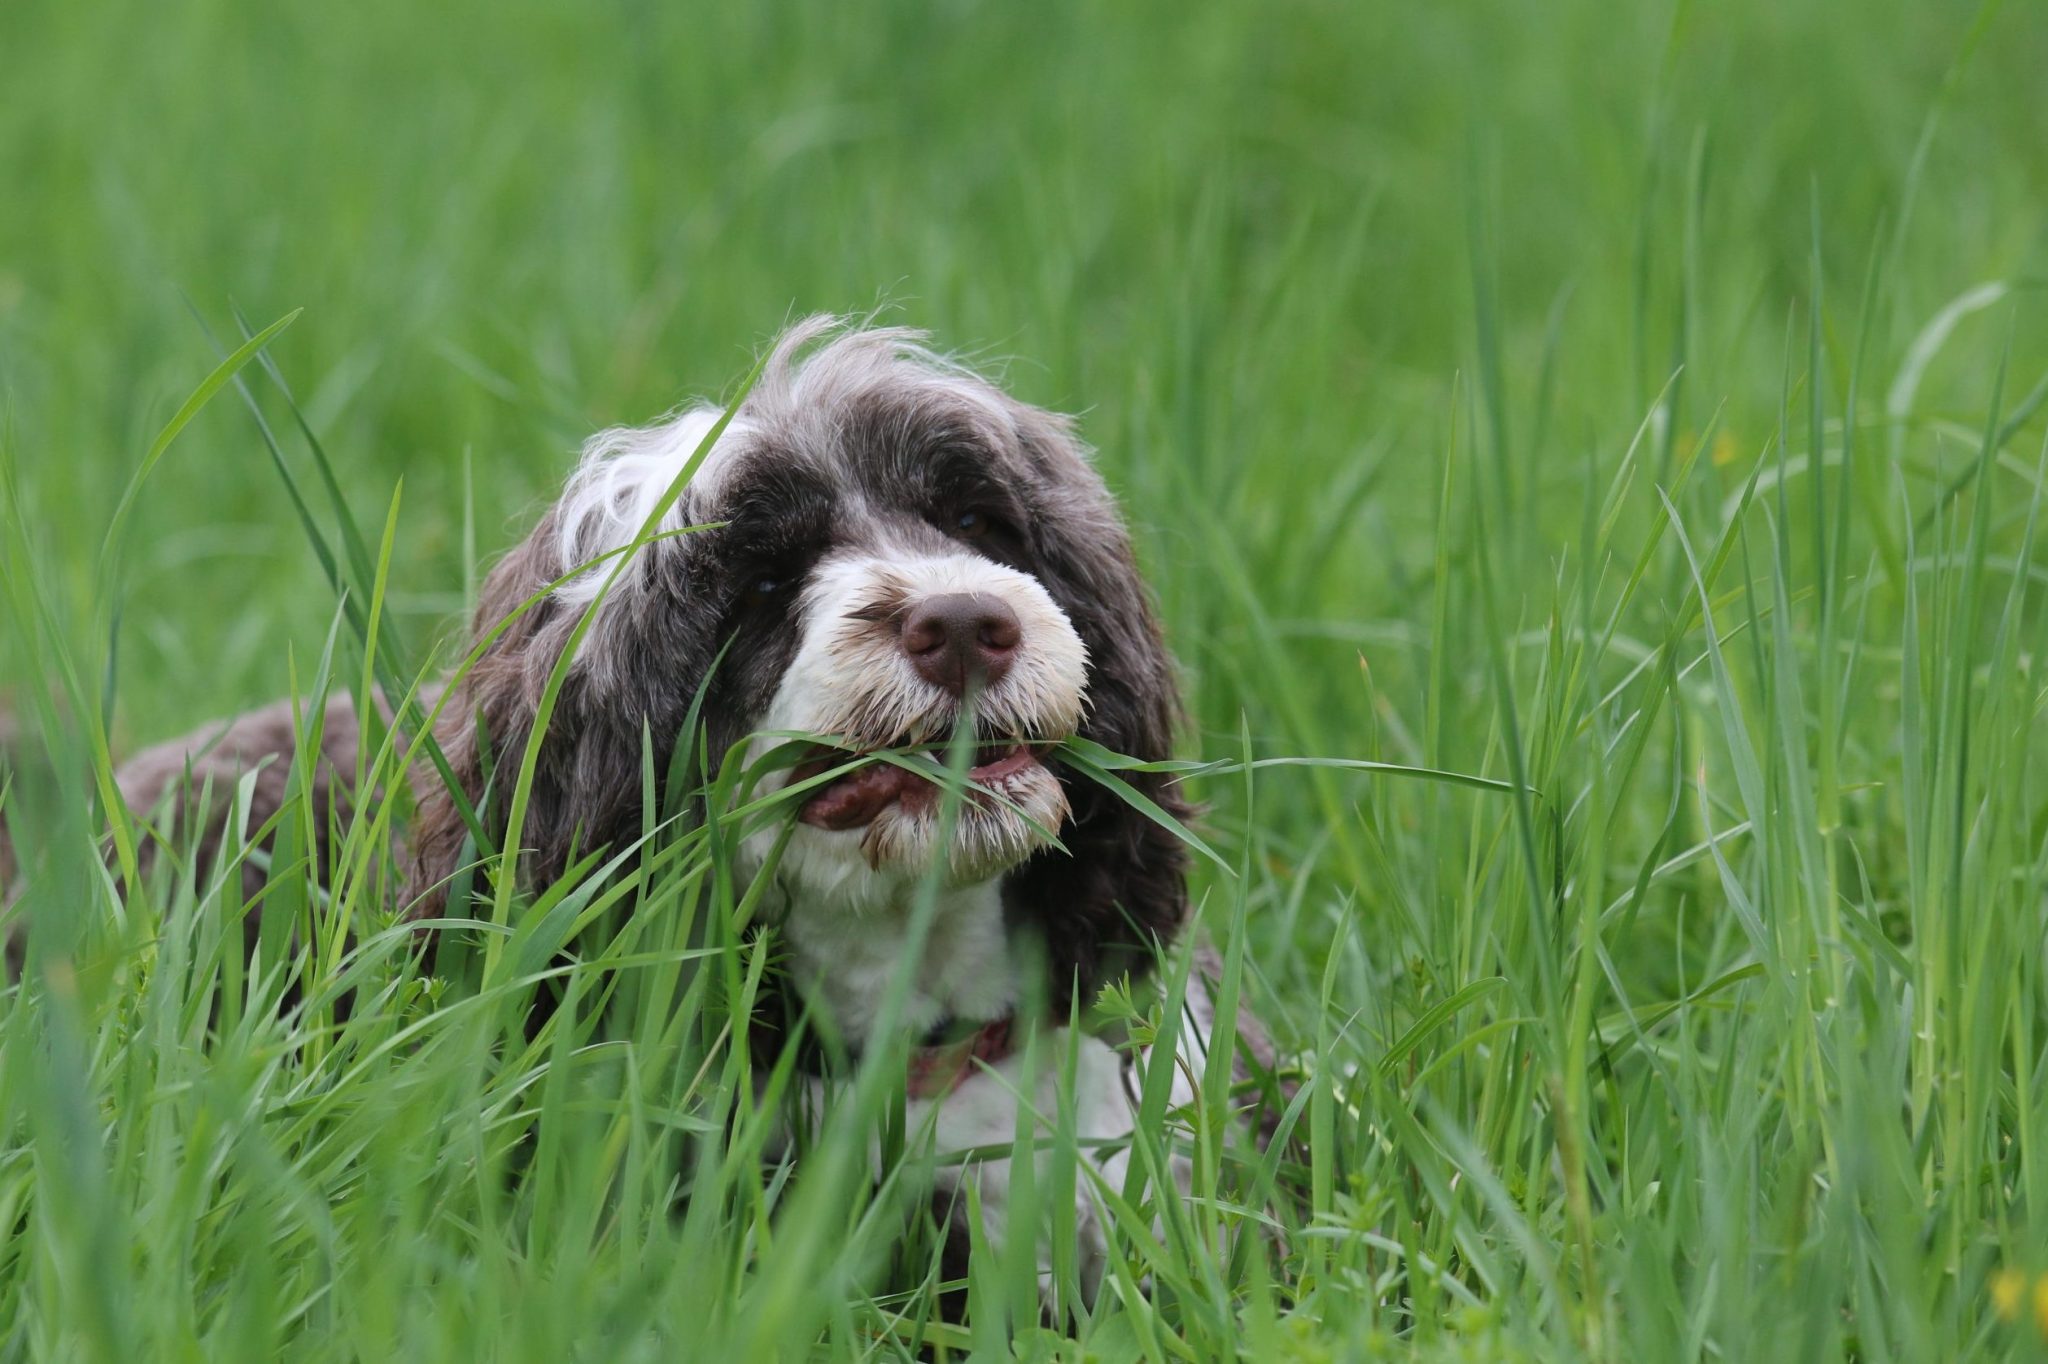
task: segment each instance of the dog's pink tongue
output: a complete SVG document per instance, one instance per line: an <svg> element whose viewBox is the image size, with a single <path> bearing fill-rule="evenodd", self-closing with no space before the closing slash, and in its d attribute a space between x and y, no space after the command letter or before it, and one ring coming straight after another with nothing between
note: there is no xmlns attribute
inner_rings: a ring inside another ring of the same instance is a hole
<svg viewBox="0 0 2048 1364"><path fill-rule="evenodd" d="M805 804L799 816L802 822L830 830L843 830L865 826L920 779L899 767L876 762L832 783Z"/></svg>

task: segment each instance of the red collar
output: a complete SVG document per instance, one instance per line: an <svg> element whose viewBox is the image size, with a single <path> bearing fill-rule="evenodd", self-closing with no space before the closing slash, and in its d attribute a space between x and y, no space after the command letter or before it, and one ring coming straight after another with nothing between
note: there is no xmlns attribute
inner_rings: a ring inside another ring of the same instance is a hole
<svg viewBox="0 0 2048 1364"><path fill-rule="evenodd" d="M1006 1015L983 1024L967 1036L943 1043L912 1048L907 1062L907 1090L910 1097L920 1099L938 1099L949 1093L973 1071L975 1063L993 1064L1012 1054L1014 1017Z"/></svg>

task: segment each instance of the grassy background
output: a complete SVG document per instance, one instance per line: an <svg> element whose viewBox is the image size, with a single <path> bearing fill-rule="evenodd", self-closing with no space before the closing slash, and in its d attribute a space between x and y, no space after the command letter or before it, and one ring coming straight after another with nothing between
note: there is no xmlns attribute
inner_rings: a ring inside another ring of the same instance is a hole
<svg viewBox="0 0 2048 1364"><path fill-rule="evenodd" d="M1190 754L1378 758L1526 781L1526 801L1311 768L1208 781L1208 835L1238 874L1201 874L1207 917L1249 951L1251 995L1318 1077L1282 1168L1204 1167L1210 1202L1120 1281L1154 1280L1078 1323L1066 1357L1357 1357L1830 1358L2035 1357L2029 1275L2048 1267L2030 1212L2048 1197L2041 736L2039 499L2048 235L2048 26L2037 7L1909 3L976 6L350 5L27 3L0 6L0 388L11 541L0 662L20 703L65 651L90 680L109 658L96 560L123 485L235 329L306 309L271 348L372 538L401 479L386 606L415 649L462 607L472 560L514 538L587 432L729 385L785 318L878 306L998 365L1024 397L1077 412L1128 508L1190 686ZM689 1124L718 1128L733 1098L686 1066L661 1115L622 1077L714 1057L723 985L689 1002L679 1032L643 999L622 1071L597 1042L527 1055L460 1017L408 1051L402 965L390 1013L322 1049L256 1022L204 1053L208 986L157 956L158 924L206 922L172 891L114 916L73 811L64 874L38 891L125 948L58 998L8 1003L0 1097L0 1355L64 1357L653 1357L676 1346L891 1354L905 1346L862 1290L883 1231L817 1194L772 1235L752 1162L722 1154L687 1225L661 1199ZM201 412L150 478L129 526L110 714L121 751L306 682L335 605L246 409L230 390ZM1289 1235L1269 1262L1229 1248L1225 1205L1268 1204ZM500 1194L494 1141L532 1130L541 1176ZM38 643L21 606L40 593L55 625Z"/></svg>

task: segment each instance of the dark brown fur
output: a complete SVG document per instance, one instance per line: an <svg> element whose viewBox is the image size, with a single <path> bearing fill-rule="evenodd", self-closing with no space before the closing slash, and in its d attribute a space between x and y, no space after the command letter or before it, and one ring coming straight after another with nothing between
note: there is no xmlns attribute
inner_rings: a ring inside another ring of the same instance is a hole
<svg viewBox="0 0 2048 1364"><path fill-rule="evenodd" d="M117 784L128 807L145 818L158 811L168 816L137 848L139 872L146 880L166 850L194 844L201 885L214 869L226 840L237 784L246 773L255 773L250 799L250 830L258 829L292 798L292 758L300 744L295 711L290 702L280 701L238 717L223 728L218 724L140 752L117 770ZM342 696L326 703L319 738L319 757L311 772L316 856L324 874L333 831L349 820L361 736L355 706ZM242 894L252 898L263 889L269 874L250 859L241 866Z"/></svg>

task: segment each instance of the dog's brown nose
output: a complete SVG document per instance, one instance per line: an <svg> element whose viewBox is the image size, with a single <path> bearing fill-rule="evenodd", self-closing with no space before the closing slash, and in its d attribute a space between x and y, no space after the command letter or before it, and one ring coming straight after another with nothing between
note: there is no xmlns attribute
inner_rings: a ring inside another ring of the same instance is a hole
<svg viewBox="0 0 2048 1364"><path fill-rule="evenodd" d="M956 696L963 695L971 679L992 687L1006 675L1013 661L1023 632L1015 612L998 598L977 592L934 595L915 606L903 621L901 647L920 677Z"/></svg>

